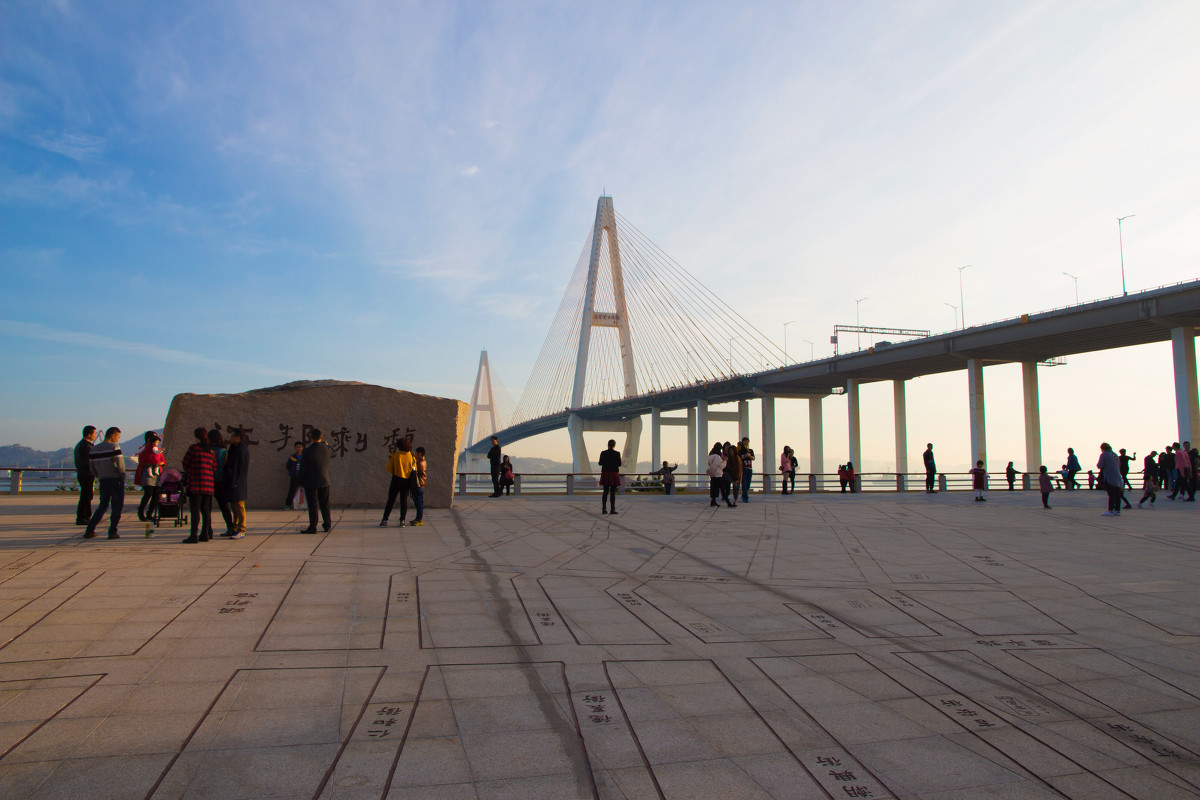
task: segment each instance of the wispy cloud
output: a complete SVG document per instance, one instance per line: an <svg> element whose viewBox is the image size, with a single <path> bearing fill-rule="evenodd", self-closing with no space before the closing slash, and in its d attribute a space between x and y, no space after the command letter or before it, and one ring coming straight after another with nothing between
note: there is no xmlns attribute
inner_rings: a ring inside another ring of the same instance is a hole
<svg viewBox="0 0 1200 800"><path fill-rule="evenodd" d="M77 347L114 351L142 358L171 363L205 367L227 371L245 372L293 379L319 379L328 377L225 359L218 359L190 352L145 343L125 341L96 334L52 328L42 324L0 319L0 335L69 345Z"/></svg>
<svg viewBox="0 0 1200 800"><path fill-rule="evenodd" d="M107 143L104 138L83 132L73 132L69 131L55 132L44 131L30 136L30 143L41 149L61 155L79 162L96 160L104 151Z"/></svg>
<svg viewBox="0 0 1200 800"><path fill-rule="evenodd" d="M459 174L465 177L471 177L479 174L480 168L476 165L471 165L460 169Z"/></svg>

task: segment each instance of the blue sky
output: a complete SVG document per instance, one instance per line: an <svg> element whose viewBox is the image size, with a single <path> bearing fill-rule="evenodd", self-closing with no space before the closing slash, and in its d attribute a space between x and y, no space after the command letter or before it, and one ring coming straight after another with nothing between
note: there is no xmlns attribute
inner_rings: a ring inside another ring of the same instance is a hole
<svg viewBox="0 0 1200 800"><path fill-rule="evenodd" d="M1073 303L1075 273L1083 300L1121 293L1115 217L1125 214L1126 279L1133 290L1200 275L1200 163L1197 155L1200 6L1193 2L902 3L203 3L4 2L0 49L0 440L47 448L72 444L84 422L136 430L160 426L174 393L236 391L316 376L363 381L468 400L481 348L515 396L530 371L605 188L622 214L765 333L779 339L789 319L789 351L822 356L834 323L851 323L860 296L863 324L951 329L962 263L967 324ZM1120 438L1146 450L1174 437L1168 346L1077 358L1043 382L1043 408L1077 410L1047 422L1047 452L1074 436ZM910 392L910 440L966 441L965 377L918 380ZM1020 395L1006 369L996 368L989 390L989 451L1019 453ZM867 392L867 466L890 460L890 394L875 407ZM1111 391L1121 405L1144 410L1117 422L1092 411L1098 391ZM835 464L845 416L830 399L826 450ZM529 454L565 456L566 435L517 447ZM806 413L781 419L781 436L806 440Z"/></svg>

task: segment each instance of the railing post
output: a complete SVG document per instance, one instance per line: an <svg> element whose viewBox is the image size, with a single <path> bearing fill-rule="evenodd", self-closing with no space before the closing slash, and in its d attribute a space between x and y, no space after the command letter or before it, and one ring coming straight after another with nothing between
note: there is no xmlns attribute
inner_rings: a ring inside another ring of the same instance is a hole
<svg viewBox="0 0 1200 800"><path fill-rule="evenodd" d="M1022 474L1022 489L1025 491L1029 491L1031 488L1031 475L1027 472Z"/></svg>
<svg viewBox="0 0 1200 800"><path fill-rule="evenodd" d="M575 475L572 473L566 475L566 494L570 496L575 493Z"/></svg>
<svg viewBox="0 0 1200 800"><path fill-rule="evenodd" d="M9 495L15 495L19 494L21 490L22 470L13 469L15 470L10 470L10 484Z"/></svg>
<svg viewBox="0 0 1200 800"><path fill-rule="evenodd" d="M906 491L906 476L901 473L896 473L896 492L902 492Z"/></svg>
<svg viewBox="0 0 1200 800"><path fill-rule="evenodd" d="M628 476L623 476L617 488L617 494L621 495L625 495L625 491L626 481Z"/></svg>
<svg viewBox="0 0 1200 800"><path fill-rule="evenodd" d="M945 473L938 474L938 484L940 492L947 492L947 479Z"/></svg>
<svg viewBox="0 0 1200 800"><path fill-rule="evenodd" d="M518 496L521 494L522 478L522 474L514 474L514 495Z"/></svg>
<svg viewBox="0 0 1200 800"><path fill-rule="evenodd" d="M458 473L458 494L461 496L466 496L467 492L467 483L468 477L466 473Z"/></svg>
<svg viewBox="0 0 1200 800"><path fill-rule="evenodd" d="M808 475L809 493L815 493L818 491L817 486L817 476L815 473L811 473Z"/></svg>

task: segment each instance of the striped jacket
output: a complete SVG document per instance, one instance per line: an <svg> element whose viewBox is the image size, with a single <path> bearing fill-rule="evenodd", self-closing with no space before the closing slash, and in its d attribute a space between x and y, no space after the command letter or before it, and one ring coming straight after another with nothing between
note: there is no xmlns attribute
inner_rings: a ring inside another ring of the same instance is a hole
<svg viewBox="0 0 1200 800"><path fill-rule="evenodd" d="M89 455L89 464L92 474L99 479L109 479L116 478L123 481L126 474L123 456L119 444L106 441L101 441L93 446Z"/></svg>
<svg viewBox="0 0 1200 800"><path fill-rule="evenodd" d="M212 450L197 443L192 445L185 454L182 463L185 474L185 483L188 494L197 495L215 495L215 475L217 467L216 457Z"/></svg>

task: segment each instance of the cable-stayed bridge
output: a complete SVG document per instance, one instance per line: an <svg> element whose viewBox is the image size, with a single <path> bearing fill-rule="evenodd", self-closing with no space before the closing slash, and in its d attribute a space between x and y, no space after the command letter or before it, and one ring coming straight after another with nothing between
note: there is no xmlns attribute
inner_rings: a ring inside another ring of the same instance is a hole
<svg viewBox="0 0 1200 800"><path fill-rule="evenodd" d="M1200 280L890 344L797 364L790 363L783 351L616 212L610 196L598 200L595 220L521 398L514 405L493 376L486 352L481 356L460 470L471 472L495 435L506 445L530 436L565 428L570 435L575 473L594 471L582 437L585 430L626 433L623 462L636 465L644 416L651 419L651 463L661 462L660 433L663 424L688 427L688 472L700 471L709 449L708 422L737 421L741 437L749 432L749 400L761 401L764 465L774 459L775 397L807 398L810 406L810 472L824 473L822 399L831 394L848 395L849 459L861 465L858 389L865 382L893 381L897 473L908 473L905 382L913 377L967 369L971 460L987 458L983 366L1004 363L1022 363L1027 471L1036 472L1041 461L1038 367L1073 354L1171 340L1180 442L1199 438L1195 333L1200 321ZM736 402L736 411L712 411L709 406ZM670 411L684 411L686 416L665 416Z"/></svg>

